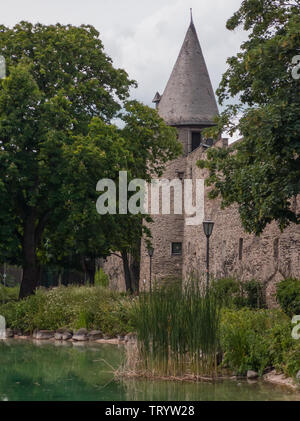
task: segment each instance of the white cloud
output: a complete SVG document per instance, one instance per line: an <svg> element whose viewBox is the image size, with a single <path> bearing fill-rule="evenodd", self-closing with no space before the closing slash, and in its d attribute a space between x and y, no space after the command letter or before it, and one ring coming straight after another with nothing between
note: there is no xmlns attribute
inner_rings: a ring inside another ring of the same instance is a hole
<svg viewBox="0 0 300 421"><path fill-rule="evenodd" d="M116 66L125 68L131 78L136 79L139 85L138 89L133 92L133 96L149 105L157 89L162 93L178 54L189 24L189 7L193 8L194 21L210 74L214 89L216 89L226 68L226 59L237 52L242 41L247 36L241 31L233 33L225 29L226 20L240 7L241 0L191 0L187 2L183 0L84 0L54 0L47 2L36 0L11 0L1 5L1 23L11 26L22 20L37 21L47 24L59 22L77 25L84 23L94 25L99 31L107 52L112 58Z"/></svg>

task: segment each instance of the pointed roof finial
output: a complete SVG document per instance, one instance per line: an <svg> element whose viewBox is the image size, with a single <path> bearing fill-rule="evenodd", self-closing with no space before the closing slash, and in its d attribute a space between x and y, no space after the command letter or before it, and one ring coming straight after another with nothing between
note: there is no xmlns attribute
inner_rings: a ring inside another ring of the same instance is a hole
<svg viewBox="0 0 300 421"><path fill-rule="evenodd" d="M191 24L192 22L193 24L193 19L192 8L190 8Z"/></svg>

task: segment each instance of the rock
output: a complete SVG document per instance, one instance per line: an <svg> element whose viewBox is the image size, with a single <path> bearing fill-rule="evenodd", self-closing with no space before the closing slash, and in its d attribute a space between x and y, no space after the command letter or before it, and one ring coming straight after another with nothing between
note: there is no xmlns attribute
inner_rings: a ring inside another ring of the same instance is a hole
<svg viewBox="0 0 300 421"><path fill-rule="evenodd" d="M247 373L247 378L250 379L255 379L259 377L258 373L254 371L250 370L248 370Z"/></svg>
<svg viewBox="0 0 300 421"><path fill-rule="evenodd" d="M6 338L10 338L14 337L14 333L12 329L8 328L6 330Z"/></svg>
<svg viewBox="0 0 300 421"><path fill-rule="evenodd" d="M88 339L88 333L87 329L83 328L77 330L73 336L73 340L78 341L87 341Z"/></svg>
<svg viewBox="0 0 300 421"><path fill-rule="evenodd" d="M99 330L92 330L92 331L88 333L88 336L89 340L95 340L102 339L103 337L103 333Z"/></svg>
<svg viewBox="0 0 300 421"><path fill-rule="evenodd" d="M65 331L62 335L62 340L66 341L67 340L71 339L73 335L72 334L70 331Z"/></svg>
<svg viewBox="0 0 300 421"><path fill-rule="evenodd" d="M68 329L61 328L57 330L54 336L56 340L67 340L72 338L72 332Z"/></svg>
<svg viewBox="0 0 300 421"><path fill-rule="evenodd" d="M13 332L15 336L22 336L22 332L21 329L13 329Z"/></svg>
<svg viewBox="0 0 300 421"><path fill-rule="evenodd" d="M53 331L45 330L41 330L37 332L35 338L39 340L43 340L50 339L54 337L54 333Z"/></svg>
<svg viewBox="0 0 300 421"><path fill-rule="evenodd" d="M296 379L299 380L300 380L300 370L299 370L296 375Z"/></svg>

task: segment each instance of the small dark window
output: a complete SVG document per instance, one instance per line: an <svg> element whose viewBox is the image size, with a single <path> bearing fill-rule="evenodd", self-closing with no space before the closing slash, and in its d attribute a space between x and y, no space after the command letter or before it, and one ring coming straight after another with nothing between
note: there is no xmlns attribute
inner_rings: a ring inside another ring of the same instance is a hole
<svg viewBox="0 0 300 421"><path fill-rule="evenodd" d="M192 132L192 142L191 149L192 151L199 147L201 143L201 132Z"/></svg>
<svg viewBox="0 0 300 421"><path fill-rule="evenodd" d="M277 237L274 241L273 246L273 251L274 259L277 260L279 256L279 240Z"/></svg>
<svg viewBox="0 0 300 421"><path fill-rule="evenodd" d="M172 255L181 255L182 253L182 243L180 242L173 242L172 245L171 249Z"/></svg>
<svg viewBox="0 0 300 421"><path fill-rule="evenodd" d="M239 260L242 260L243 254L243 238L240 238L239 241Z"/></svg>

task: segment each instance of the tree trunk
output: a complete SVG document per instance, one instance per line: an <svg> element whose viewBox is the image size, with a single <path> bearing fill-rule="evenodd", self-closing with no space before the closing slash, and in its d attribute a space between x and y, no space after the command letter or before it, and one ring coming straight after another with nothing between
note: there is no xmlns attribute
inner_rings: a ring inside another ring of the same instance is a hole
<svg viewBox="0 0 300 421"><path fill-rule="evenodd" d="M133 293L132 281L131 276L128 258L128 255L126 251L122 251L121 253L123 264L125 279L125 284L127 293L128 292Z"/></svg>
<svg viewBox="0 0 300 421"><path fill-rule="evenodd" d="M91 286L95 284L96 262L95 258L85 258L84 261L85 272L86 272L88 280Z"/></svg>
<svg viewBox="0 0 300 421"><path fill-rule="evenodd" d="M134 293L138 295L139 293L140 270L140 254L141 242L141 238L139 238L136 242L135 246L134 253L130 255L130 263L129 267L130 267L131 278L132 288Z"/></svg>
<svg viewBox="0 0 300 421"><path fill-rule="evenodd" d="M36 218L34 210L32 210L25 220L24 223L23 246L22 244L23 252L23 273L19 296L19 300L33 294L37 286L39 278L39 268L36 255L36 240L35 236L36 226Z"/></svg>

